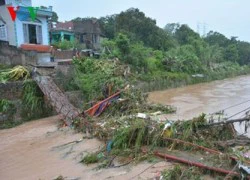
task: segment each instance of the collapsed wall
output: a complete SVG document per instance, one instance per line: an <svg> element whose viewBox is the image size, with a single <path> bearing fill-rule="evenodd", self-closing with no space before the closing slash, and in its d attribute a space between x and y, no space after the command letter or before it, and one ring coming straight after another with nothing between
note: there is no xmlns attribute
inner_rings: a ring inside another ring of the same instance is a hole
<svg viewBox="0 0 250 180"><path fill-rule="evenodd" d="M35 75L33 78L36 82L45 96L50 102L53 107L55 108L56 112L62 115L63 115L66 120L66 123L69 127L71 124L72 120L79 116L80 112L80 110L73 106L70 102L67 97L57 86L54 82L51 77L47 76L43 76Z"/></svg>

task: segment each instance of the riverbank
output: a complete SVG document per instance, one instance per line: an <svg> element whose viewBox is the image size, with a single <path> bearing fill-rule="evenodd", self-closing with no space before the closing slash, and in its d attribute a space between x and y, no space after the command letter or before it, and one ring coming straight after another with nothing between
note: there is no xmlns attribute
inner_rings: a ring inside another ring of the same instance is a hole
<svg viewBox="0 0 250 180"><path fill-rule="evenodd" d="M191 119L203 113L207 114L216 112L224 109L230 106L234 105L250 100L250 75L245 75L243 76L239 76L237 77L214 81L208 83L204 83L192 85L171 89L161 91L157 91L149 93L148 101L151 103L155 103L166 104L170 105L175 106L177 110L175 114L170 114L166 115L167 119L176 120L178 119L183 120ZM250 106L250 102L246 102L238 106L225 110L224 113L229 117L238 112ZM235 123L236 130L240 132L244 132L244 124ZM234 117L235 118L240 117L245 114L243 112ZM249 130L247 134L250 134Z"/></svg>
<svg viewBox="0 0 250 180"><path fill-rule="evenodd" d="M169 72L161 73L153 75L144 75L139 78L143 80L140 84L139 82L139 88L144 92L150 92L175 88L191 85L196 84L210 82L218 80L221 80L229 78L250 74L250 67L246 66L242 67L239 67L235 69L226 69L228 70L223 69L215 71L205 72L207 73L197 75L193 75L185 73L171 73Z"/></svg>
<svg viewBox="0 0 250 180"><path fill-rule="evenodd" d="M146 161L142 161L136 167L134 163L145 156L140 151L143 146L149 146L156 150L161 147L168 148L173 147L173 150L192 151L188 147L179 149L171 142L164 141L164 137L170 136L196 144L205 146L209 148L218 149L217 141L231 140L232 136L231 129L225 126L228 131L222 130L218 130L214 127L206 131L196 131L206 123L204 117L197 118L192 121L182 122L177 122L173 127L177 128L176 131L172 131L172 135L165 132L164 126L168 122L166 119L162 121L156 120L149 121L137 116L131 116L141 112L144 113L153 113L160 110L157 108L147 109L142 98L145 98L140 92L134 91L134 88L129 90L120 97L126 100L119 103L112 103L102 116L98 118L90 118L82 119L77 129L83 132L91 132L91 134L105 142L112 140L111 153L106 153L110 151L105 145L96 139L83 138L84 134L77 134L81 136L74 136L73 132L67 128L59 129L57 125L50 122L48 126L39 121L47 122L52 118L31 122L12 129L0 131L0 136L3 131L2 139L7 139L1 144L3 157L0 160L4 162L14 157L13 161L18 165L7 164L8 169L3 166L7 176L12 172L16 171L21 178L23 172L30 172L29 165L33 165L34 160L38 161L39 167L31 168L36 176L46 179L51 179L60 175L69 177L78 176L78 171L73 174L70 172L65 173L57 170L62 159L71 160L66 166L73 167L72 163L80 165L79 161L83 160L88 153L97 158L99 164L87 165L81 165L83 170L80 177L85 178L98 179L109 178L124 179L144 176L144 173L152 167L155 171L155 164L151 164ZM127 158L130 163L124 167L114 164L114 158L119 156ZM161 169L155 173L145 175L145 179L152 177L161 176L161 171L170 167L163 164ZM22 165L25 161L26 165L22 172L19 172L17 167ZM89 149L88 144L94 145L93 149ZM227 148L222 147L225 153L229 152ZM49 160L41 160L37 157L42 157L43 159L50 158ZM209 159L214 159L205 154L203 154ZM55 164L48 169L48 164ZM100 164L103 169L97 170L93 168L100 168ZM29 175L24 174L31 179L35 179ZM45 173L50 175L50 177L46 177ZM212 131L216 131L212 133L206 133ZM176 134L174 132L184 132ZM30 157L28 162L26 157ZM138 170L138 166L143 168ZM77 125L76 120L73 124ZM100 145L96 146L97 141ZM52 158L56 155L57 159ZM72 144L69 142L78 142ZM211 139L207 142L207 138ZM39 164L43 161L44 164ZM60 172L60 174L54 174Z"/></svg>

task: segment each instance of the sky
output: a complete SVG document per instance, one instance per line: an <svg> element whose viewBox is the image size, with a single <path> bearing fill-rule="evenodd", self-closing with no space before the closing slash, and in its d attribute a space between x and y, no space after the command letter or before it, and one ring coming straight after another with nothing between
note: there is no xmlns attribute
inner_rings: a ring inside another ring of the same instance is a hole
<svg viewBox="0 0 250 180"><path fill-rule="evenodd" d="M38 6L42 5L47 6L53 6L53 10L59 15L59 21L71 20L76 17L95 17L97 18L108 15L117 14L130 8L138 8L145 13L145 15L156 20L158 26L163 27L168 23L174 23L187 24L194 30L197 32L198 28L201 35L205 32L209 32L210 30L217 31L225 35L229 38L232 36L237 36L239 40L250 42L250 0L32 0L34 6ZM199 28L196 26L199 25Z"/></svg>

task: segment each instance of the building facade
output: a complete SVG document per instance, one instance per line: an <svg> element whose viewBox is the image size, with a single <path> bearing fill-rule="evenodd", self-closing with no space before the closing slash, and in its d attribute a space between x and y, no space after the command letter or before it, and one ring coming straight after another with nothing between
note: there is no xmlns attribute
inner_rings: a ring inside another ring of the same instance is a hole
<svg viewBox="0 0 250 180"><path fill-rule="evenodd" d="M79 20L64 22L60 22L56 24L54 28L51 29L52 42L57 42L63 40L67 40L71 41L76 40L81 44L84 44L87 49L93 49L97 50L101 48L101 42L104 37L101 32L99 24L97 20L95 19L82 19L84 20Z"/></svg>
<svg viewBox="0 0 250 180"><path fill-rule="evenodd" d="M28 7L32 7L32 3L31 0L0 0L0 40L7 41L10 45L19 47L23 44L49 45L50 44L49 40L49 36L48 21L52 14L52 7L40 9L40 8L36 11L36 15L35 19L32 19ZM19 7L15 9L16 17L14 22L9 12L8 7Z"/></svg>

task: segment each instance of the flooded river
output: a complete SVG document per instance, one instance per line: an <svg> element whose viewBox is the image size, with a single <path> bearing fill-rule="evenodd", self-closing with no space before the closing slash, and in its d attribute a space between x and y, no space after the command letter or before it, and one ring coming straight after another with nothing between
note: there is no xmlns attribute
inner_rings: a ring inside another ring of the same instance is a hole
<svg viewBox="0 0 250 180"><path fill-rule="evenodd" d="M193 85L161 91L156 91L149 94L149 102L165 104L176 106L177 110L176 114L170 115L168 117L169 119L176 120L190 119L197 116L203 112L207 114L216 112L220 110L226 109L225 114L229 117L241 111L250 107L250 75L227 79L215 81L208 83L204 83ZM239 126L239 124L235 122L235 126L239 133L243 133L245 128L244 123ZM245 116L246 111L232 117L232 119L239 118ZM226 108L236 105L242 103L243 104L227 109ZM248 135L250 134L248 131Z"/></svg>
<svg viewBox="0 0 250 180"><path fill-rule="evenodd" d="M149 179L159 176L161 171L172 166L170 162L159 162L153 166L147 162L143 162L136 165L131 165L118 168L114 168L95 170L98 165L83 165L79 162L86 154L100 150L104 144L96 139L83 139L80 143L67 145L71 143L83 138L84 134L76 133L70 129L58 128L58 124L61 121L59 116L48 118L30 122L14 128L0 131L0 179L7 180L39 180L51 180L61 175L70 179ZM177 110L176 114L168 116L169 119L189 119L202 113L211 113L248 100L250 99L250 75L208 83L187 86L185 87L154 92L150 93L149 101L176 106ZM227 115L230 116L250 106L250 100L248 102L226 110ZM244 131L242 126L236 124L236 128L240 132ZM243 116L245 114L240 112L235 118Z"/></svg>
<svg viewBox="0 0 250 180"><path fill-rule="evenodd" d="M156 164L155 165L145 161L138 164L128 164L130 165L115 168L101 169L97 168L98 164L89 165L87 166L80 163L80 160L86 155L100 150L105 145L95 138L91 139L88 138L82 139L84 135L80 133L77 133L65 127L58 129L58 125L61 121L59 116L55 116L26 123L20 126L10 129L0 130L0 180L49 180L56 179L59 175L63 176L66 180L82 180L89 179L93 180L108 179L134 179L147 179L159 176L161 171L172 166L171 163L163 161ZM82 138L81 142L71 144L71 142L79 141Z"/></svg>

